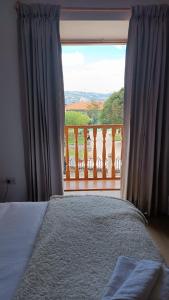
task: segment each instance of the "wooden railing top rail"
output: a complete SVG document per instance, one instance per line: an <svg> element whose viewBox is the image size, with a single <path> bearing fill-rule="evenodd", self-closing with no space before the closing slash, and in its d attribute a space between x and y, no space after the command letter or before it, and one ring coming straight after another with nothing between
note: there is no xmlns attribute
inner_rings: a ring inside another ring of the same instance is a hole
<svg viewBox="0 0 169 300"><path fill-rule="evenodd" d="M100 124L100 125L98 124L96 125L65 125L66 128L73 128L71 129L78 128L88 128L86 129L95 128L106 128L104 129L114 128L116 129L123 128L123 124Z"/></svg>

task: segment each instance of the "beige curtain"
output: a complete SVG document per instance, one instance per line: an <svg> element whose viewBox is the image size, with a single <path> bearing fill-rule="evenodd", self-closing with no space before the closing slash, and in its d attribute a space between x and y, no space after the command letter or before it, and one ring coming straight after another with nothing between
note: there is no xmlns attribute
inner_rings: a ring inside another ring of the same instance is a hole
<svg viewBox="0 0 169 300"><path fill-rule="evenodd" d="M134 7L132 11L132 16L130 21L126 59L124 107L124 137L122 181L123 198L126 198L135 204L140 209L150 215L156 215L162 213L167 213L169 210L169 203L168 199L169 195L169 7L165 5L160 6Z"/></svg>

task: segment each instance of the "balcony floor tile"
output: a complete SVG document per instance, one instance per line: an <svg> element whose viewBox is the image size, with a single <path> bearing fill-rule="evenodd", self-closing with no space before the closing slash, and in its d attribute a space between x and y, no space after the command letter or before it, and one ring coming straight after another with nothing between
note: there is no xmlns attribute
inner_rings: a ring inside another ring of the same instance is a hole
<svg viewBox="0 0 169 300"><path fill-rule="evenodd" d="M103 190L101 191L114 190L120 190L120 180L76 180L66 181L65 179L64 184L64 190L67 191L98 191Z"/></svg>

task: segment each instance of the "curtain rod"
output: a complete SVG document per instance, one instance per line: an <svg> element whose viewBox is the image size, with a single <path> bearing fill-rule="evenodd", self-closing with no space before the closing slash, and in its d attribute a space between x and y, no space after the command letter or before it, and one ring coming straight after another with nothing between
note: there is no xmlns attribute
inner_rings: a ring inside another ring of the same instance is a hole
<svg viewBox="0 0 169 300"><path fill-rule="evenodd" d="M61 5L61 11L66 12L78 13L81 12L93 12L97 13L104 12L108 12L123 13L127 13L131 12L131 8L98 8L90 7L92 8L88 7L89 8L85 7L65 7L67 6L63 7ZM20 4L20 1L16 1L15 7L17 10Z"/></svg>
<svg viewBox="0 0 169 300"><path fill-rule="evenodd" d="M68 12L76 12L74 13L83 12L97 12L95 13L104 12L111 12L122 13L126 13L131 12L131 8L98 8L90 7L92 8L87 7L89 8L81 7L61 7L61 11Z"/></svg>

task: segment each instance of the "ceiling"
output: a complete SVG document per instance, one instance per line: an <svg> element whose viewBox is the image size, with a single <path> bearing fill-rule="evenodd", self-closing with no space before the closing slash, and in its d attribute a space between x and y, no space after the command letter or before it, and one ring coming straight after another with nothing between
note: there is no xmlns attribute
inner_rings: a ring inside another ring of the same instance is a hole
<svg viewBox="0 0 169 300"><path fill-rule="evenodd" d="M97 42L95 43L101 42L110 43L114 42L125 43L127 39L129 22L128 20L104 20L96 21L90 20L86 21L76 20L64 20L60 21L60 27L61 41L67 43L79 42L80 43L92 43Z"/></svg>

